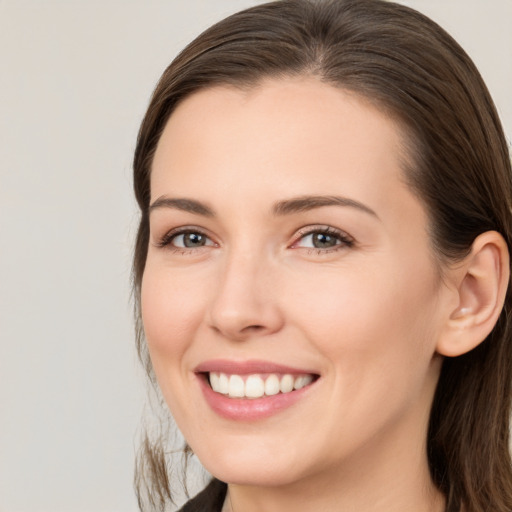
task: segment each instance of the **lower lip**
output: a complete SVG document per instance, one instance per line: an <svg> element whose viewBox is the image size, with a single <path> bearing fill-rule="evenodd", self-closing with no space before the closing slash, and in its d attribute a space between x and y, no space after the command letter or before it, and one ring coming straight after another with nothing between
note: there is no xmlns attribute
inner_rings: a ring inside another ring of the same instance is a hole
<svg viewBox="0 0 512 512"><path fill-rule="evenodd" d="M214 392L210 386L204 374L197 375L206 401L214 412L223 417L230 420L243 421L254 421L270 417L283 411L293 405L307 394L316 381L303 388L286 393L281 393L270 396L265 396L261 398L251 399L230 398L219 393Z"/></svg>

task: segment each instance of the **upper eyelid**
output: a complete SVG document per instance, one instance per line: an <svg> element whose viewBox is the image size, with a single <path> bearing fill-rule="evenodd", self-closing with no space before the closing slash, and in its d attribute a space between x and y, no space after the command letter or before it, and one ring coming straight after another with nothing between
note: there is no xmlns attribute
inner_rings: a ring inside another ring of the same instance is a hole
<svg viewBox="0 0 512 512"><path fill-rule="evenodd" d="M356 240L349 234L346 231L326 225L315 225L301 228L294 237L288 248L295 250L300 250L315 251L318 255L322 254L326 255L338 251L356 247ZM337 240L340 242L329 248L323 248L303 247L299 245L303 239L316 233L324 233L339 239Z"/></svg>
<svg viewBox="0 0 512 512"><path fill-rule="evenodd" d="M292 238L296 240L300 239L302 237L315 233L328 233L333 235L337 235L343 238L350 239L351 241L355 241L354 237L344 230L327 225L311 225L300 229L296 231Z"/></svg>
<svg viewBox="0 0 512 512"><path fill-rule="evenodd" d="M208 231L204 229L197 226L189 225L173 228L167 231L161 236L157 237L156 245L163 246L170 244L172 239L177 236L188 233L197 233L202 235L213 241L215 243L217 243Z"/></svg>
<svg viewBox="0 0 512 512"><path fill-rule="evenodd" d="M306 234L314 232L332 231L333 232L339 233L343 233L343 231L339 229L329 225L314 224L312 225L305 226L297 230L298 235L299 234Z"/></svg>

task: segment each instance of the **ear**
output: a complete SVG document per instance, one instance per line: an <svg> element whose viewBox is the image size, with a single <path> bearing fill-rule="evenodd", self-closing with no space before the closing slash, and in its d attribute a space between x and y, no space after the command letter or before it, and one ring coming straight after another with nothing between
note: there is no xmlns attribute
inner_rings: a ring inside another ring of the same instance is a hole
<svg viewBox="0 0 512 512"><path fill-rule="evenodd" d="M451 357L458 356L470 351L486 339L494 327L502 310L509 280L509 252L505 241L499 233L494 231L489 231L478 236L473 243L470 254L459 264L447 271L449 281L454 284L454 291L456 295L456 307L451 311L437 344L437 352L442 355Z"/></svg>

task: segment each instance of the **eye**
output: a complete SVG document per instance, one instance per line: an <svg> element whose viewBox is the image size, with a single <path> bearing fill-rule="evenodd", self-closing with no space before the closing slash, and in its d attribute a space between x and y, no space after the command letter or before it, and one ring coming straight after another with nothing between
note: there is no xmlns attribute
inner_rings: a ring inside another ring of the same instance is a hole
<svg viewBox="0 0 512 512"><path fill-rule="evenodd" d="M312 233L302 237L302 238L297 246L304 247L308 247L320 249L328 249L340 244L339 239L332 235L325 233Z"/></svg>
<svg viewBox="0 0 512 512"><path fill-rule="evenodd" d="M352 247L354 243L354 240L346 234L333 228L327 227L322 228L313 228L300 232L300 238L293 244L292 248L304 248L315 249L321 251L337 250L339 248L348 247Z"/></svg>
<svg viewBox="0 0 512 512"><path fill-rule="evenodd" d="M193 248L202 247L208 245L213 245L212 241L207 237L201 233L197 232L186 232L188 233L183 233L173 236L171 241L172 245L178 247L189 248Z"/></svg>
<svg viewBox="0 0 512 512"><path fill-rule="evenodd" d="M170 246L171 248L182 249L192 249L201 248L207 246L215 246L216 244L205 234L200 231L188 229L186 230L174 230L166 234L158 244L161 247Z"/></svg>

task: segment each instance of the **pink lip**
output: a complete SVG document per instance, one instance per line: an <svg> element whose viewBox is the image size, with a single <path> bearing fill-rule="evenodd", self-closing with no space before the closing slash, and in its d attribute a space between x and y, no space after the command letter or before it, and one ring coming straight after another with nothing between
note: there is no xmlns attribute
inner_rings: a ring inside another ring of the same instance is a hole
<svg viewBox="0 0 512 512"><path fill-rule="evenodd" d="M267 418L290 407L300 400L307 396L317 381L301 389L290 392L254 399L240 398L229 398L219 393L214 392L210 386L207 377L203 374L209 372L220 372L229 374L244 375L253 373L306 374L317 374L311 371L289 367L268 362L255 360L242 362L223 360L215 360L202 363L195 369L200 386L206 401L214 412L227 419L237 421L254 421Z"/></svg>
<svg viewBox="0 0 512 512"><path fill-rule="evenodd" d="M287 366L266 361L259 360L237 361L217 359L201 363L193 370L197 373L218 372L229 374L243 375L261 373L298 374L318 374L308 369L300 369Z"/></svg>

